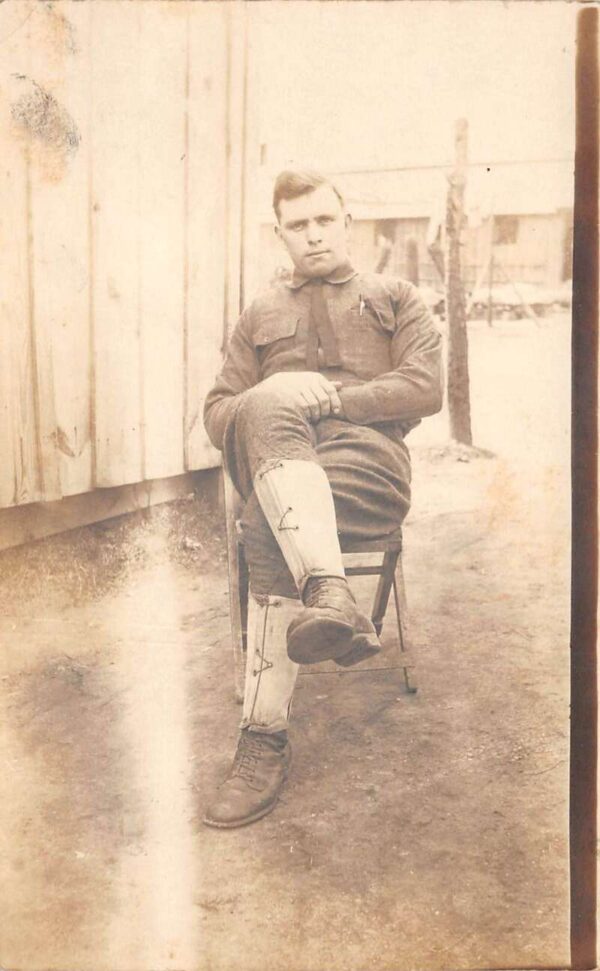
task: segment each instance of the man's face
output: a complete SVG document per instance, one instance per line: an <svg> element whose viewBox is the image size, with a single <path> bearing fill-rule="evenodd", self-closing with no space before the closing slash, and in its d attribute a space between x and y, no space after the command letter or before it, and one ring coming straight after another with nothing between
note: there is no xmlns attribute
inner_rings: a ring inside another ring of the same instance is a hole
<svg viewBox="0 0 600 971"><path fill-rule="evenodd" d="M314 190L290 200L281 200L279 207L280 213L279 224L275 230L288 252L297 270L307 277L326 277L348 260L348 246L351 217L345 214L334 190L328 185L320 185Z"/></svg>

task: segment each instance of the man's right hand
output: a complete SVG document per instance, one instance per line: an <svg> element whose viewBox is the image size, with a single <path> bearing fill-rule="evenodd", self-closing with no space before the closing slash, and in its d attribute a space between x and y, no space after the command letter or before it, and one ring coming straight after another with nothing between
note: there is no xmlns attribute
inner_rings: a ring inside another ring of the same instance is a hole
<svg viewBox="0 0 600 971"><path fill-rule="evenodd" d="M261 387L274 389L291 398L294 403L301 407L307 419L314 423L330 415L341 415L342 407L338 393L338 389L342 387L342 382L332 382L319 373L310 372L279 372L272 375L261 382Z"/></svg>

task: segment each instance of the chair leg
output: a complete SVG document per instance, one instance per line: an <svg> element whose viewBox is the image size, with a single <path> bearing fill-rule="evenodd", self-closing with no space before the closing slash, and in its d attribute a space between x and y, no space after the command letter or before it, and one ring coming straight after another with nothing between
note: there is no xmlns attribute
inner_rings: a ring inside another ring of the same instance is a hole
<svg viewBox="0 0 600 971"><path fill-rule="evenodd" d="M247 651L248 635L248 613L249 591L249 573L247 563L245 558L243 546L239 544L238 549L238 580L241 622L241 645L244 656L244 664Z"/></svg>
<svg viewBox="0 0 600 971"><path fill-rule="evenodd" d="M245 660L242 613L242 606L240 601L239 578L239 568L237 563L230 561L229 578L229 597L231 632L234 667L234 691L235 699L238 703L242 703L243 699L245 672Z"/></svg>
<svg viewBox="0 0 600 971"><path fill-rule="evenodd" d="M232 614L232 635L234 659L234 686L235 700L240 705L243 701L244 693L247 647L248 607L249 591L249 574L242 544L237 544L236 556L237 560L235 574L235 592L231 591L232 584L230 579L230 595L236 597L237 603L233 605Z"/></svg>
<svg viewBox="0 0 600 971"><path fill-rule="evenodd" d="M409 634L408 611L405 589L402 562L399 556L396 570L393 577L393 587L399 642L399 659L403 672L406 689L410 693L417 693L417 688L414 667L404 664L403 660L407 662L412 655Z"/></svg>
<svg viewBox="0 0 600 971"><path fill-rule="evenodd" d="M242 545L239 541L237 522L242 506L242 500L235 488L225 468L223 468L223 491L227 544L227 553L229 580L229 600L234 669L234 693L236 701L241 704L244 696L248 599L248 573Z"/></svg>
<svg viewBox="0 0 600 971"><path fill-rule="evenodd" d="M384 618L387 608L391 589L394 582L395 571L399 557L399 552L388 552L384 554L378 585L376 590L371 618L378 636L381 634Z"/></svg>

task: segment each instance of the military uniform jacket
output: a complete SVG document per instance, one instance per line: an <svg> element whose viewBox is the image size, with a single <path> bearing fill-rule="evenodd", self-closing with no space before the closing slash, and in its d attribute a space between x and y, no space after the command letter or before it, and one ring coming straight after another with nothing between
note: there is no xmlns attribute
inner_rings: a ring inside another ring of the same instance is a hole
<svg viewBox="0 0 600 971"><path fill-rule="evenodd" d="M295 274L291 281L271 288L256 298L241 316L230 339L224 366L205 402L204 421L211 443L221 449L225 429L244 393L275 372L312 370L316 369L330 380L343 383L339 392L345 420L358 424L377 426L392 439L399 439L423 417L441 409L443 390L441 337L426 306L415 287L406 281L374 274L360 274L346 264L321 282L323 295L335 341L336 355L331 355L331 340L318 348L318 357L308 366L314 281Z"/></svg>

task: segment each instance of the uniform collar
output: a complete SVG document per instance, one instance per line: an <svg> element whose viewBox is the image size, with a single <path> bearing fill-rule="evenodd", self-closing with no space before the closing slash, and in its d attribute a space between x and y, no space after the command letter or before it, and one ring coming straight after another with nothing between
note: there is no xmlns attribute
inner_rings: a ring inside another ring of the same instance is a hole
<svg viewBox="0 0 600 971"><path fill-rule="evenodd" d="M322 278L316 278L324 282L334 284L342 284L347 282L357 275L357 271L355 271L348 260L335 269L329 276ZM288 288L296 290L299 289L310 280L315 278L306 277L296 269L294 269L291 281L287 283Z"/></svg>

